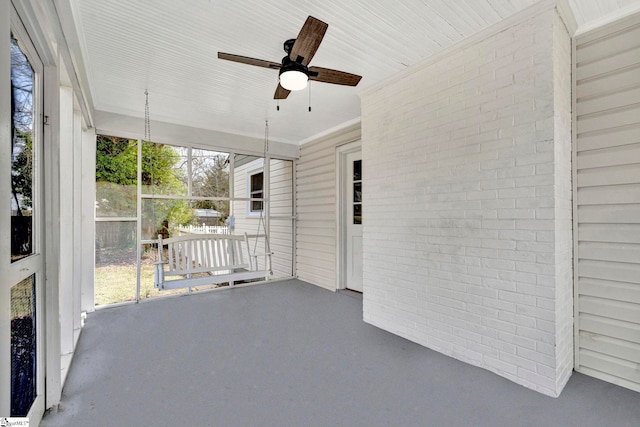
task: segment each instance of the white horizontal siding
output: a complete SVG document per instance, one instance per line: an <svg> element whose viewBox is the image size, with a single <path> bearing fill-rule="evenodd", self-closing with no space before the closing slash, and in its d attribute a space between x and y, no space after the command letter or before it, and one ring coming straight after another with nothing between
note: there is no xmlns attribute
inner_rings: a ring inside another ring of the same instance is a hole
<svg viewBox="0 0 640 427"><path fill-rule="evenodd" d="M576 189L576 369L581 372L640 392L640 106L640 14L633 19L576 38L576 153L575 157Z"/></svg>
<svg viewBox="0 0 640 427"><path fill-rule="evenodd" d="M336 175L335 155L336 147L360 139L360 127L359 123L314 141L309 142L301 146L299 159L296 165L296 209L297 213L296 232L296 271L299 278L316 285L332 290L336 289Z"/></svg>
<svg viewBox="0 0 640 427"><path fill-rule="evenodd" d="M272 254L272 269L275 277L289 277L293 275L293 223L292 219L293 211L293 161L271 159L270 166L269 208L270 212L269 231L269 243Z"/></svg>
<svg viewBox="0 0 640 427"><path fill-rule="evenodd" d="M292 277L293 271L293 222L291 218L293 209L293 161L272 159L270 163L270 181L269 194L270 198L269 247L272 254L271 258L273 274L272 278ZM266 221L261 222L259 217L249 216L248 209L248 202L236 201L234 205L233 213L235 218L236 233L263 234ZM239 198L246 198L250 195L247 188L248 182L248 175L252 170L263 169L264 162L262 158L236 167L234 173L234 197ZM260 240L255 248L257 253L265 253L264 240ZM261 268L263 267L264 257L258 259ZM251 242L251 250L254 250L254 242Z"/></svg>

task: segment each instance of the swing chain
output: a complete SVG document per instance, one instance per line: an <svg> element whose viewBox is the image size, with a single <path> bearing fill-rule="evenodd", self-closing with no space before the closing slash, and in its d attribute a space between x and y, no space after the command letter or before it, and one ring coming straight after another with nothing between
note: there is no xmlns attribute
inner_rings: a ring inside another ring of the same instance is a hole
<svg viewBox="0 0 640 427"><path fill-rule="evenodd" d="M145 89L145 95L146 99L145 104L145 135L144 137L146 141L150 142L151 140L150 120L149 105L149 97L148 90Z"/></svg>

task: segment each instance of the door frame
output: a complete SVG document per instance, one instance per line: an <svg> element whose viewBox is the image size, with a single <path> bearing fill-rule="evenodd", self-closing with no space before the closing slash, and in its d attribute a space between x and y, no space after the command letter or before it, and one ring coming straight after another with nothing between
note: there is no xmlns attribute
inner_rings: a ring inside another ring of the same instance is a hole
<svg viewBox="0 0 640 427"><path fill-rule="evenodd" d="M359 139L336 147L336 157L335 161L336 167L336 262L336 290L346 289L346 267L347 251L346 232L347 226L346 209L343 209L347 192L346 159L347 155L356 152L362 152L362 141Z"/></svg>

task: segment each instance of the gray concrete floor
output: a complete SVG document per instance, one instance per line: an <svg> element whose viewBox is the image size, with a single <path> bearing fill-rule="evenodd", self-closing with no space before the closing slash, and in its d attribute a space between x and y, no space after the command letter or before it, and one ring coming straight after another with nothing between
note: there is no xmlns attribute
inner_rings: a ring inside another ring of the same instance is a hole
<svg viewBox="0 0 640 427"><path fill-rule="evenodd" d="M575 373L560 397L554 400L515 384L485 370L467 365L362 322L362 296L348 292L333 293L296 280L282 282L194 295L102 310L91 314L80 339L58 411L46 415L41 426L397 426L608 426L640 426L640 394Z"/></svg>

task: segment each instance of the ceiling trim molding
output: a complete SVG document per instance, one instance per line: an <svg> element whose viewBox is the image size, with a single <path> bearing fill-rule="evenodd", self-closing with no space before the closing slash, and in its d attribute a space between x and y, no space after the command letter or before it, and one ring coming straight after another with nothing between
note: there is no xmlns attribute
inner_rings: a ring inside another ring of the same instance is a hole
<svg viewBox="0 0 640 427"><path fill-rule="evenodd" d="M58 45L58 51L64 65L64 68L70 80L77 101L80 107L86 127L88 128L93 127L93 105L90 92L88 85L84 83L78 68L77 62L73 60L73 58L60 16L62 16L55 3L51 2L42 2L46 12L51 18L52 31Z"/></svg>
<svg viewBox="0 0 640 427"><path fill-rule="evenodd" d="M640 14L640 1L628 6L617 10L604 16L597 20L591 21L579 27L574 37L583 39L588 37L591 38L598 38L600 31L607 31L609 27L613 25L618 26L623 26L632 25L632 23Z"/></svg>
<svg viewBox="0 0 640 427"><path fill-rule="evenodd" d="M342 123L336 126L330 128L311 136L300 141L298 145L303 145L310 142L320 139L332 134L341 132L342 131L357 124L359 125L361 121L361 117L359 116L355 118Z"/></svg>
<svg viewBox="0 0 640 427"><path fill-rule="evenodd" d="M45 17L46 15L40 8L41 4L27 1L21 2L12 2L12 3L30 38L44 66L56 66L58 62L56 48L53 44L53 40L48 33L49 28L48 21Z"/></svg>
<svg viewBox="0 0 640 427"><path fill-rule="evenodd" d="M366 96L379 90L389 85L398 80L409 76L426 68L449 55L453 52L467 47L488 38L517 24L525 21L545 12L556 8L558 0L543 0L514 14L472 35L417 63L363 90L358 92L361 97Z"/></svg>
<svg viewBox="0 0 640 427"><path fill-rule="evenodd" d="M575 14L568 1L569 0L558 0L556 8L560 17L564 23L571 38L577 32L578 24L576 19Z"/></svg>

